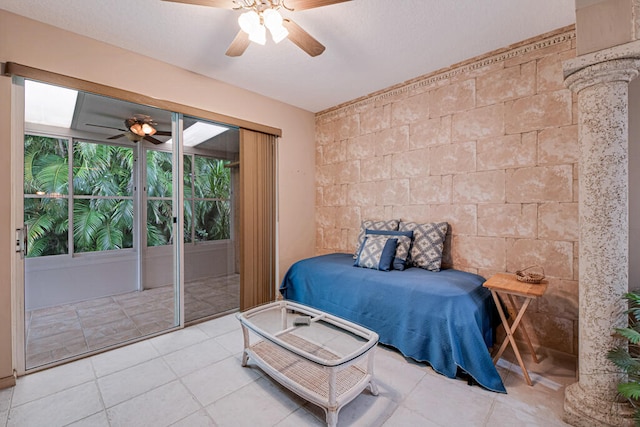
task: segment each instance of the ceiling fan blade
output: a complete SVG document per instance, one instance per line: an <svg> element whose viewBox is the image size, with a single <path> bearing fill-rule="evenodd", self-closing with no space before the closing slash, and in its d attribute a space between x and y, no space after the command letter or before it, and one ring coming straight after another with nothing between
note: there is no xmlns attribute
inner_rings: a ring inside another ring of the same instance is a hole
<svg viewBox="0 0 640 427"><path fill-rule="evenodd" d="M248 46L249 46L250 42L248 34L241 30L240 30L230 45L226 52L226 56L235 57L240 56L244 53Z"/></svg>
<svg viewBox="0 0 640 427"><path fill-rule="evenodd" d="M123 134L117 134L119 135L112 136L106 139L111 140L118 139L127 135Z"/></svg>
<svg viewBox="0 0 640 427"><path fill-rule="evenodd" d="M107 126L94 124L88 124L88 123L84 125L88 126L97 127L111 129L118 130L124 132L126 132L126 129L122 129L120 128Z"/></svg>
<svg viewBox="0 0 640 427"><path fill-rule="evenodd" d="M352 0L287 0L286 3L287 6L295 11L309 9L326 6L343 2L350 1Z"/></svg>
<svg viewBox="0 0 640 427"><path fill-rule="evenodd" d="M157 132L153 135L164 136L172 136L172 133L169 131L155 131Z"/></svg>
<svg viewBox="0 0 640 427"><path fill-rule="evenodd" d="M163 0L163 1L179 3L195 5L214 7L220 8L231 9L238 7L232 0Z"/></svg>
<svg viewBox="0 0 640 427"><path fill-rule="evenodd" d="M148 135L142 138L156 145L161 144L165 143L164 142L157 139L151 136Z"/></svg>
<svg viewBox="0 0 640 427"><path fill-rule="evenodd" d="M292 21L284 18L283 23L284 26L289 32L288 38L295 44L308 54L313 57L317 56L323 53L325 49L325 47L308 33Z"/></svg>

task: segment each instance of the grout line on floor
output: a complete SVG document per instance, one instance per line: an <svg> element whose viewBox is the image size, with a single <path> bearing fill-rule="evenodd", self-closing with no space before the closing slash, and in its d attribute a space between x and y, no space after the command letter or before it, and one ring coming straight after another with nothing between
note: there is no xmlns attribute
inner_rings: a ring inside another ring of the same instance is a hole
<svg viewBox="0 0 640 427"><path fill-rule="evenodd" d="M144 352L141 356L151 357L142 362L138 362L123 369L130 369L142 363L159 358L162 360L167 370L168 369L174 374L174 378L170 382L177 380L179 384L183 387L190 398L197 403L193 406L195 410L184 416L179 420L171 421L175 424L185 424L188 417L194 417L190 421L200 421L206 424L216 425L216 421L207 409L222 399L232 399L228 402L225 402L225 406L229 406L230 402L244 402L243 398L247 393L247 387L257 384L261 386L267 383L258 382L262 379L271 385L286 393L287 398L293 398L296 407L283 418L277 421L267 423L257 424L263 426L272 426L277 425L300 409L307 413L300 412L304 419L308 415L312 417L306 420L318 420L317 424L321 424L325 421L320 417L320 413L314 405L303 399L301 404L297 398L291 396L287 389L263 373L263 371L254 365L244 369L249 369L258 374L248 382L236 389L216 398L214 401L205 406L197 397L198 393L196 390L192 391L183 381L187 375L192 375L193 371L182 375L178 376L173 367L164 359L166 355L158 354L154 353L150 354L147 348L138 348ZM484 409L478 413L473 425L488 427L492 425L511 425L509 424L504 424L511 412L504 414L502 406L509 406L518 414L522 414L523 419L533 419L534 416L539 422L547 421L554 425L565 425L561 423L561 408L555 409L558 405L544 404L542 400L536 398L532 401L526 397L532 394L536 394L545 399L556 398L556 396L549 393L545 388L535 387L530 389L526 389L526 396L519 396L517 393L507 399L503 398L501 394L495 393L488 395L492 400L482 405ZM455 425L453 424L447 424L442 417L438 418L432 418L416 405L415 401L405 407L408 397L418 392L421 382L425 380L427 375L434 375L441 379L443 377L437 374L426 364L419 364L420 371L422 374L422 378L414 384L408 383L404 386L397 388L399 399L397 400L390 398L390 402L394 404L389 407L389 411L379 412L377 417L371 425L386 425L392 427L402 421L406 423L413 419L414 425L418 425L423 420L430 425ZM109 420L110 409L126 401L121 402L109 408L106 408L103 395L99 385L96 370L97 365L94 365L94 359L90 357L89 362L93 375L86 375L87 379L82 384L92 381L98 389L98 395L96 398L96 409L103 408L97 412L86 416L84 414L82 419L74 420L72 424L77 423L86 424L92 421L106 423L105 425L111 425L113 421ZM461 399L460 403L460 407L464 407L466 401L471 405L476 398L477 393L466 391L466 387L461 387L458 381L450 380L445 381L438 381L437 383L442 385L437 389L432 391L439 394L451 394L451 399ZM385 377L391 389L397 389L391 385L394 381L388 382L394 377L384 376L384 371L389 375L394 375L395 370L393 368L397 362L403 359L398 355L388 355L388 357L379 357L375 359L379 363L383 363L388 359L389 363L394 364L389 366L389 369L382 369L378 371L378 375L383 374L380 378L384 383ZM500 367L502 376L510 375L517 370L505 359L501 359L498 364ZM240 353L230 355L207 366L235 359L234 362L240 363ZM555 366L560 366L565 369L563 364L557 365L554 363L540 366L540 375L544 375L544 372L549 372L550 367L552 371ZM13 406L13 391L10 396L5 396L5 398L9 397L9 407L7 413L7 421L9 418L9 412L23 405ZM251 411L250 404L248 408L239 404L238 411L238 416L242 418L243 411ZM130 379L122 375L123 381L122 386L124 391L128 386ZM356 419L350 421L349 423L345 417L343 425L359 425ZM84 371L86 367L81 363L75 366L80 370L75 370L79 373ZM166 386L167 382L143 393L149 393L161 387ZM46 396L41 397L30 402L36 401L63 391L59 390ZM268 393L275 399L280 399L281 397L279 393ZM229 318L221 321L219 325L226 325L228 321L233 318ZM375 404L372 402L365 404L372 409ZM16 411L16 416L19 412L21 418L25 411ZM360 399L361 405L370 399ZM452 418L446 418L455 423L455 414ZM54 382L58 376L54 374L51 378ZM407 372L407 374L413 377L413 370ZM128 400L136 399L139 395L133 396ZM282 424L290 424L290 421L298 418L293 418L289 421ZM215 380L210 387L216 387ZM0 426L7 424L0 421ZM405 359L407 363L415 363ZM78 387L78 383L70 387ZM32 375L42 375L39 372ZM398 416L394 418L394 415L399 412ZM439 423L433 420L438 419ZM271 386L266 389L271 390ZM268 395L266 399L271 399ZM216 339L211 337L207 339ZM96 417L91 420L90 417ZM80 396L76 397L81 400ZM551 413L547 412L552 409ZM432 408L436 410L439 408ZM557 384L553 381L550 382Z"/></svg>

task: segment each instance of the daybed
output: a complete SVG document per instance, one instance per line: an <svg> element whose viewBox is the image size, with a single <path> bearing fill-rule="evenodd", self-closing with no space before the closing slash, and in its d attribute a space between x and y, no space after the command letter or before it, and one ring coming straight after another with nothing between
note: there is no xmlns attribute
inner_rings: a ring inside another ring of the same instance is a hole
<svg viewBox="0 0 640 427"><path fill-rule="evenodd" d="M354 265L354 254L334 253L302 260L292 265L284 277L280 290L285 299L293 300L360 324L378 333L381 343L392 346L407 356L419 361L428 362L434 370L453 379L460 369L470 376L479 384L489 390L506 393L505 387L492 361L488 348L493 344L493 328L496 324L495 307L489 290L481 286L485 280L479 275L452 269L433 271L415 267L399 270L382 271L372 268L359 268Z"/></svg>

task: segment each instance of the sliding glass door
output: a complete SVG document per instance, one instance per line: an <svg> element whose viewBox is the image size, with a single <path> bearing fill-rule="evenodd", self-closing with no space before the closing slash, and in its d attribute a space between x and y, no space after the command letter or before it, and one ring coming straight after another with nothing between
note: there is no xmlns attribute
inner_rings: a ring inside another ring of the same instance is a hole
<svg viewBox="0 0 640 427"><path fill-rule="evenodd" d="M237 310L239 306L240 277L238 264L237 223L235 217L239 206L233 196L236 192L239 149L239 133L238 129L190 117L184 117L183 150L183 189L184 247L184 321L189 322Z"/></svg>
<svg viewBox="0 0 640 427"><path fill-rule="evenodd" d="M24 279L17 300L25 319L18 327L18 374L40 369L227 313L273 299L275 270L275 137L208 120L91 93L15 78L14 87L25 96L18 103L23 140L14 151L22 161L22 173L16 176L16 237L21 258L15 261Z"/></svg>
<svg viewBox="0 0 640 427"><path fill-rule="evenodd" d="M153 150L171 139L171 114L165 111L105 97L26 80L23 162L24 274L24 331L25 369L30 370L131 341L178 326L179 318L176 308L177 285L173 268L174 242L172 175L174 166L171 152Z"/></svg>

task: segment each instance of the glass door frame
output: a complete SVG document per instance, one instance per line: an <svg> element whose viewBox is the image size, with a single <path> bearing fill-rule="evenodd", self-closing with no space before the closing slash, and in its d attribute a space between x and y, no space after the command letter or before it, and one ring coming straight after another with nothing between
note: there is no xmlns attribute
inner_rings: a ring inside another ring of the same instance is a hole
<svg viewBox="0 0 640 427"><path fill-rule="evenodd" d="M25 122L25 81L30 79L17 76L12 77L12 123L11 146L12 166L11 223L16 233L16 250L13 254L12 269L12 333L13 363L16 374L20 376L89 356L179 329L184 328L183 251L183 216L180 210L183 204L182 119L181 113L171 112L171 128L174 142L171 146L172 172L172 230L173 238L172 259L173 269L172 274L174 301L174 326L119 343L88 351L46 364L28 368L27 364L25 303L26 279L25 268L26 247L21 233L25 233L24 224L24 144L26 127ZM136 289L142 290L144 282L144 257L146 250L146 191L141 191L146 184L146 169L143 164L147 158L144 154L149 146L140 141L134 148L134 188L133 194L134 206L134 250L136 254ZM72 136L64 136L71 151L76 138Z"/></svg>
<svg viewBox="0 0 640 427"><path fill-rule="evenodd" d="M218 113L179 103L146 96L136 92L126 90L12 62L5 62L4 67L4 74L12 77L11 94L11 144L12 168L11 221L10 225L16 233L16 246L19 242L18 229L23 228L23 200L20 196L23 190L23 178L22 173L24 129L24 80L28 79L61 86L161 109L225 124L244 130L249 130L273 136L277 138L282 136L282 129ZM18 376L25 374L24 295L24 263L17 250L12 252L11 275L12 300L11 304L12 336L12 351L13 367ZM180 268L174 269L178 280L173 280L181 290L178 296L180 307L184 299L183 288L183 274ZM179 267L183 266L182 239L178 239L182 242L175 247L174 261ZM178 182L176 187L178 195L175 199L174 209L182 205L182 183ZM183 236L181 214L176 214L176 236ZM182 149L174 149L174 159L180 159ZM179 324L175 329L183 328L184 322L182 315ZM182 171L181 161L177 161L178 171ZM181 173L174 173L175 179L181 178ZM86 357L93 353L86 353L79 357ZM179 125L173 124L172 129Z"/></svg>
<svg viewBox="0 0 640 427"><path fill-rule="evenodd" d="M172 217L174 241L173 262L174 282L175 320L181 329L184 327L184 232L183 204L184 202L183 191L183 175L184 171L183 156L183 117L181 113L172 112L172 136L173 140L172 149L172 153L173 165L172 169L173 187L172 195L173 199L172 208Z"/></svg>
<svg viewBox="0 0 640 427"><path fill-rule="evenodd" d="M23 375L27 372L26 367L25 302L25 268L24 255L26 237L24 227L24 199L22 195L24 187L24 140L25 126L24 122L25 108L25 78L14 76L12 80L11 99L12 111L11 146L12 166L12 178L13 182L11 197L12 201L11 220L12 227L15 231L16 241L16 250L12 253L13 257L12 268L12 292L13 296L12 309L12 338L14 370L18 376Z"/></svg>

